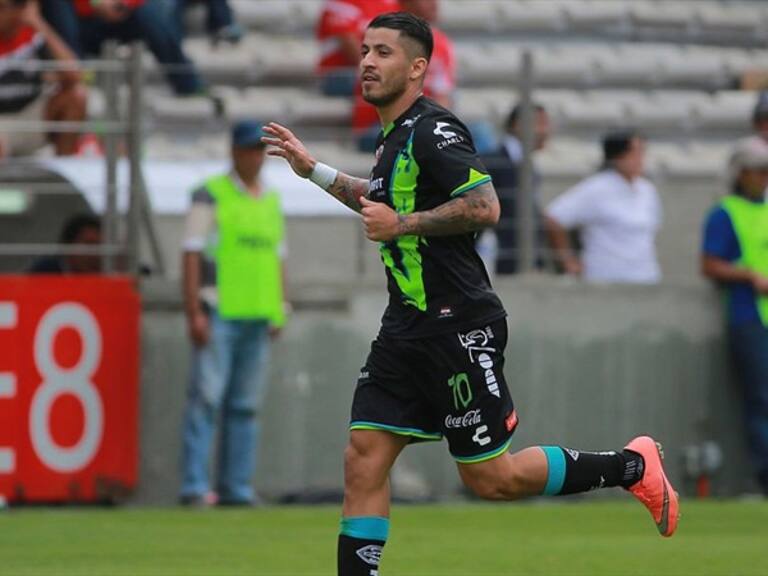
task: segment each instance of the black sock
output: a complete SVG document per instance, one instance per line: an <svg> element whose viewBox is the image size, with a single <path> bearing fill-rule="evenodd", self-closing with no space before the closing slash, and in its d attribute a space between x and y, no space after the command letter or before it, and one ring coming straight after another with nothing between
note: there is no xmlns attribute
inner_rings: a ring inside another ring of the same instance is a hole
<svg viewBox="0 0 768 576"><path fill-rule="evenodd" d="M388 517L351 517L342 519L337 552L338 576L378 576L378 572L382 551L388 535L389 525Z"/></svg>
<svg viewBox="0 0 768 576"><path fill-rule="evenodd" d="M544 492L548 495L564 495L585 492L599 488L619 486L627 488L642 478L644 465L642 457L637 453L625 450L621 452L584 452L556 446L541 447L546 454L549 466L548 479Z"/></svg>
<svg viewBox="0 0 768 576"><path fill-rule="evenodd" d="M369 540L340 535L338 539L338 552L337 556L338 566L338 576L378 576L378 571L382 550L385 542L377 540Z"/></svg>

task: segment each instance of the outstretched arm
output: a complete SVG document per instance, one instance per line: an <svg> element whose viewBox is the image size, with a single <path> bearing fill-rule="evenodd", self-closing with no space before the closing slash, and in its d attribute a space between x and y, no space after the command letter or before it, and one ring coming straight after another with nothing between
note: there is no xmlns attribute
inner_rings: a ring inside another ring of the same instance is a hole
<svg viewBox="0 0 768 576"><path fill-rule="evenodd" d="M368 180L350 176L317 162L306 149L303 144L291 131L277 123L271 122L263 128L271 136L262 138L265 143L274 147L268 151L268 155L282 157L287 161L296 174L303 178L307 178L314 182L335 198L356 212L361 212L362 206L360 201L361 197L367 197L369 186Z"/></svg>
<svg viewBox="0 0 768 576"><path fill-rule="evenodd" d="M497 195L490 181L431 210L416 212L409 214L398 214L385 204L362 199L363 208L362 213L367 236L370 240L386 242L403 235L436 236L456 235L475 231L495 225L498 221L500 210Z"/></svg>

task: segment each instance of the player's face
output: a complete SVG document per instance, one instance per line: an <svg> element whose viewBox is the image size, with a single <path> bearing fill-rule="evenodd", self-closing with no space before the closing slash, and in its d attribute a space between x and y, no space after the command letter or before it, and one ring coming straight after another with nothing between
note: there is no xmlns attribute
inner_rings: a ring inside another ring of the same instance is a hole
<svg viewBox="0 0 768 576"><path fill-rule="evenodd" d="M412 60L400 38L400 31L384 28L370 28L366 31L362 46L360 68L362 94L364 99L375 106L380 107L385 106L395 101L405 92L412 67Z"/></svg>

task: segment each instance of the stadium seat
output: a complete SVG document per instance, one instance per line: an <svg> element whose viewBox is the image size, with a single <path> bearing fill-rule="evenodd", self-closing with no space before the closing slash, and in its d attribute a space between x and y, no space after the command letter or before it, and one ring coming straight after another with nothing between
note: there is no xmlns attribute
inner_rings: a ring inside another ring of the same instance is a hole
<svg viewBox="0 0 768 576"><path fill-rule="evenodd" d="M697 124L700 128L715 129L724 129L736 132L746 132L749 128L752 112L756 99L755 93L738 91L724 91L716 93L712 98L697 103L694 109Z"/></svg>
<svg viewBox="0 0 768 576"><path fill-rule="evenodd" d="M720 3L703 3L698 7L699 19L704 32L722 33L724 31L752 34L761 32L765 38L766 12L762 3L754 2L746 4L730 2L726 4Z"/></svg>
<svg viewBox="0 0 768 576"><path fill-rule="evenodd" d="M644 2L633 2L629 8L629 15L634 26L671 27L682 30L688 28L695 21L696 15L697 2L684 2L652 1L648 0Z"/></svg>
<svg viewBox="0 0 768 576"><path fill-rule="evenodd" d="M497 27L500 17L499 9L500 3L492 0L457 0L449 2L443 2L441 5L439 25L447 31L474 32L486 32Z"/></svg>
<svg viewBox="0 0 768 576"><path fill-rule="evenodd" d="M572 2L563 3L562 8L566 17L569 28L584 28L589 29L611 27L620 27L625 24L629 8L628 3L611 0L583 0Z"/></svg>
<svg viewBox="0 0 768 576"><path fill-rule="evenodd" d="M276 121L286 123L291 122L293 118L291 114L291 104L294 100L303 98L308 99L304 91L292 88L253 88L242 91L227 92L224 96L227 117L234 121L252 118L268 121Z"/></svg>
<svg viewBox="0 0 768 576"><path fill-rule="evenodd" d="M158 94L148 100L148 107L151 113L161 122L180 123L196 122L202 125L205 121L214 117L214 105L210 98L204 97L178 97Z"/></svg>
<svg viewBox="0 0 768 576"><path fill-rule="evenodd" d="M565 12L557 2L525 1L519 2L500 2L497 24L502 31L517 31L528 30L532 31L553 30L559 30L565 28Z"/></svg>

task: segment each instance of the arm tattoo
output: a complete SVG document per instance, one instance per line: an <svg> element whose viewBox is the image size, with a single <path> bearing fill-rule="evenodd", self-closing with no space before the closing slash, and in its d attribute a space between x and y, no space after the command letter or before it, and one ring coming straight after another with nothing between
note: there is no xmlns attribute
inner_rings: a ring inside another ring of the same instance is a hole
<svg viewBox="0 0 768 576"><path fill-rule="evenodd" d="M406 235L435 236L451 235L472 232L494 225L498 218L498 199L494 188L491 183L485 183L431 210L399 215L401 234Z"/></svg>
<svg viewBox="0 0 768 576"><path fill-rule="evenodd" d="M369 185L369 180L350 176L339 171L333 184L327 190L328 193L347 206L359 213L362 207L359 201L360 196L368 195Z"/></svg>

